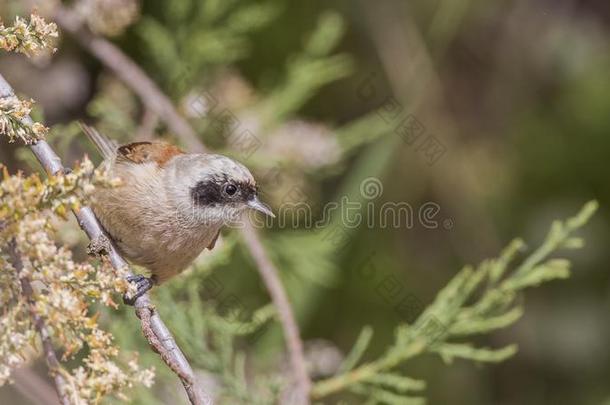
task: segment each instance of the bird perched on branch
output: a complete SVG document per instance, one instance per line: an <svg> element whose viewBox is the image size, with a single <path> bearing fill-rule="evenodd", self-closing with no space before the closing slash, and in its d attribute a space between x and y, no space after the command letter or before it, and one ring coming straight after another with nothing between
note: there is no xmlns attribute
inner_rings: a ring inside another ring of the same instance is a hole
<svg viewBox="0 0 610 405"><path fill-rule="evenodd" d="M138 292L129 300L131 304L154 285L162 283L181 272L206 248L211 250L214 246L222 226L234 221L247 208L253 209L274 217L270 209L258 199L256 182L249 170L241 164L227 157L214 154L193 154L184 152L174 145L162 142L136 142L120 146L91 127L81 124L83 130L100 151L104 159L103 165L108 165L111 175L122 180L118 187L98 189L95 193L92 208L106 231L114 241L120 253L131 262L146 268L153 274L149 278L139 275L131 277L129 281L136 283Z"/></svg>

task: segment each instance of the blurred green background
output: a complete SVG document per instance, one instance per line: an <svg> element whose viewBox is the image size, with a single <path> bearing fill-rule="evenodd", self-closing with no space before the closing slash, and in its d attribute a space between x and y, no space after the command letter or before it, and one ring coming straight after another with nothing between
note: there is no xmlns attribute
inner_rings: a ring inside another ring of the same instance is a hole
<svg viewBox="0 0 610 405"><path fill-rule="evenodd" d="M349 350L363 325L371 325L376 332L366 359L374 359L392 342L395 325L411 320L395 308L404 295L412 298L414 308L425 307L462 265L495 256L515 235L534 246L541 241L552 219L570 216L586 201L597 198L602 208L583 232L588 246L574 255L573 277L527 292L524 317L515 326L480 340L483 345L519 344L519 354L502 364L477 366L463 360L446 367L438 357L428 356L409 363L405 372L428 381L427 395L431 404L599 404L610 399L610 364L608 223L610 130L610 2L602 0L520 1L285 1L143 0L133 15L121 16L118 12L137 2L112 0L107 15L98 14L90 24L135 60L176 103L210 148L231 155L252 167L268 202L277 210L287 202L307 202L319 219L324 205L345 196L364 202L360 187L365 178L377 178L382 186L375 203L406 202L417 211L428 202L439 208L432 218L440 225L433 230L416 220L413 226L344 228L336 215L327 230L339 225L341 240L337 243L324 232L309 230L303 220L286 230L275 224L261 234L285 282L306 341ZM176 140L142 102L65 32L52 58L31 62L20 56L0 55L0 71L19 93L39 101L38 113L53 128L52 143L68 161L76 161L85 151L98 158L71 121L86 118L107 134L122 141L155 137ZM193 304L185 292L187 281L215 278L224 287L220 295L212 294L203 305L222 309L222 297L236 295L251 312L269 301L246 251L235 239L235 232L225 232L228 253L201 259L196 270L155 293L166 315ZM273 325L251 349L261 363L281 362L283 344L277 327ZM123 346L147 351L126 309L123 324L106 315ZM33 169L27 150L2 143L0 157L12 171ZM246 149L225 121L225 110L236 116L238 132L248 131L256 141ZM29 3L0 0L1 14L6 22L16 13L26 14ZM0 403L31 403L12 386L0 388ZM64 237L84 257L76 225L69 224ZM170 377L160 376L157 391L176 383ZM392 295L382 292L386 282L392 283ZM405 121L416 126L403 133ZM373 270L363 276L363 262ZM353 397L344 397L347 403L360 403Z"/></svg>

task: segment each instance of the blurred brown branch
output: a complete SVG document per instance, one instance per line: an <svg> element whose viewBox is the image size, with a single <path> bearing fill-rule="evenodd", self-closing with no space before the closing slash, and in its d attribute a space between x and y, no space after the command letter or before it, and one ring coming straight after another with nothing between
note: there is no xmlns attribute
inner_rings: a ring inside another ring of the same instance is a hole
<svg viewBox="0 0 610 405"><path fill-rule="evenodd" d="M470 218L468 222L477 224L477 246L481 251L475 255L467 253L472 251L472 243L464 244L470 238L457 232L450 233L457 251L465 261L471 260L473 256L487 255L500 249L501 245L495 227L478 198L474 198L477 194L472 188L472 182L456 182L456 167L465 169L457 176L477 178L476 173L470 173L470 168L477 169L463 161L471 158L470 153L462 153L454 128L459 127L454 118L448 111L444 95L447 91L436 66L430 49L411 14L391 3L385 3L381 6L363 2L363 7L368 18L367 25L380 58L381 65L388 79L392 94L402 104L406 110L434 124L435 130L442 133L442 141L453 153L447 153L439 163L440 169L432 171L422 171L424 176L428 176L434 190L443 201L448 202L445 206L454 211L451 216L463 218ZM450 6L449 2L438 8Z"/></svg>
<svg viewBox="0 0 610 405"><path fill-rule="evenodd" d="M54 17L59 26L71 33L78 42L105 65L116 73L119 78L140 97L142 102L159 116L192 152L204 152L207 148L201 143L192 127L176 110L169 99L147 75L143 70L118 48L104 38L94 35L84 27L78 15L69 9L59 7L55 12ZM297 402L307 404L311 387L311 382L308 375L299 329L285 291L279 278L277 270L264 249L258 236L253 228L247 225L243 232L244 240L257 265L258 270L280 315L280 322L283 328L294 376L297 382Z"/></svg>
<svg viewBox="0 0 610 405"><path fill-rule="evenodd" d="M141 121L136 133L135 138L137 140L151 140L154 136L154 132L159 122L159 118L157 114L149 108L146 108L142 116Z"/></svg>
<svg viewBox="0 0 610 405"><path fill-rule="evenodd" d="M298 403L308 402L309 393L311 389L311 383L308 375L303 352L303 344L299 334L299 330L295 320L293 312L285 291L278 276L277 270L267 254L254 227L246 220L246 224L242 231L243 237L257 265L258 270L270 294L277 309L280 321L284 326L285 339L289 348L289 354L295 377L299 383L297 391Z"/></svg>
<svg viewBox="0 0 610 405"><path fill-rule="evenodd" d="M199 153L205 152L205 148L199 141L196 133L188 123L174 108L171 101L145 73L126 55L119 49L103 38L96 36L83 27L80 17L72 11L62 7L58 7L53 16L59 26L72 34L79 43L109 68L135 92L147 106L159 116L168 126L170 130L179 136L189 150Z"/></svg>
<svg viewBox="0 0 610 405"><path fill-rule="evenodd" d="M147 310L151 316L141 317L141 325L146 337L151 336L147 332L151 330L158 341L148 341L159 353L168 366L174 371L180 369L179 375L192 404L207 404L212 402L206 398L194 380L194 374L188 362L178 347L169 331L150 302L149 295L145 294L136 300L135 305L137 315ZM52 175L62 172L64 168L60 159L46 141L39 141L31 146L33 152L48 174ZM92 211L89 207L82 207L78 210L73 212L80 226L92 241L107 239L104 232ZM129 266L118 252L112 242L108 240L104 247L112 265L117 269ZM0 75L0 97L11 97L14 93L9 83ZM31 118L27 115L23 120L24 124L31 125ZM55 362L48 365L53 371ZM47 353L47 362L50 357Z"/></svg>
<svg viewBox="0 0 610 405"><path fill-rule="evenodd" d="M49 371L54 380L58 397L62 405L69 405L70 403L66 387L67 383L61 373L61 367L53 347L50 336L43 318L34 310L35 302L30 281L27 276L22 274L23 266L21 257L16 247L14 239L9 246L9 253L11 263L18 275L21 285L22 294L28 303L30 315L34 325L40 337L45 358Z"/></svg>
<svg viewBox="0 0 610 405"><path fill-rule="evenodd" d="M29 367L26 366L15 370L12 373L15 387L24 398L26 398L35 404L57 405L61 405L58 399L55 398L56 393L53 387L33 370Z"/></svg>

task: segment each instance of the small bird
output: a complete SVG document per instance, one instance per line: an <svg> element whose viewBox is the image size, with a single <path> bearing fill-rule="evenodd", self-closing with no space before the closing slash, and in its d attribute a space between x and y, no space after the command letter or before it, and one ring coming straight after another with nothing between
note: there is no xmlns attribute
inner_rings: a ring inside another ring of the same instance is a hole
<svg viewBox="0 0 610 405"><path fill-rule="evenodd" d="M161 284L184 270L206 248L212 250L222 227L234 221L248 208L256 210L273 217L273 212L258 199L258 188L250 171L243 165L223 155L186 153L174 145L163 142L135 142L120 146L93 128L81 123L82 129L99 150L104 158L102 165L107 165L111 176L120 178L121 183L118 187L100 188L95 191L92 206L94 212L122 255L134 264L147 268L153 274L148 278L138 274L128 280L137 284L137 292L127 303L132 303L156 284Z"/></svg>

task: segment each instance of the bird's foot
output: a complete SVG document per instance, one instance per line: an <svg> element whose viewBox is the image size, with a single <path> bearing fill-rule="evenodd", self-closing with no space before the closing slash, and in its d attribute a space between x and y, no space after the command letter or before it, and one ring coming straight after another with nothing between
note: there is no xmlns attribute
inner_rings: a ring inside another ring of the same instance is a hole
<svg viewBox="0 0 610 405"><path fill-rule="evenodd" d="M136 300L140 297L146 293L154 286L155 282L154 276L150 277L146 277L142 275L132 275L127 277L127 281L136 285L136 292L131 296L125 295L123 298L124 304L133 306Z"/></svg>

